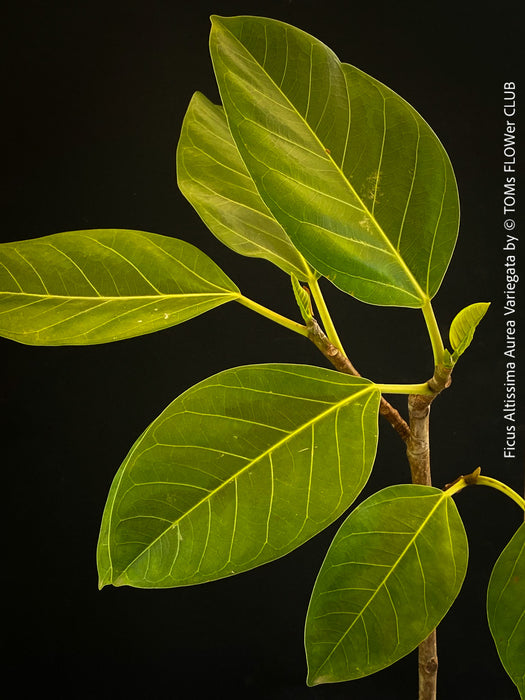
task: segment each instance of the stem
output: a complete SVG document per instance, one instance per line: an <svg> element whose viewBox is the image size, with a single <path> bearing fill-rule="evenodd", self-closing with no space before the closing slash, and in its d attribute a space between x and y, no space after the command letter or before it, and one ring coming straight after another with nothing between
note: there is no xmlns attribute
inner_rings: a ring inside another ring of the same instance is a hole
<svg viewBox="0 0 525 700"><path fill-rule="evenodd" d="M419 644L418 651L419 685L419 700L430 700L436 698L437 677L438 663L436 630L434 629L426 639Z"/></svg>
<svg viewBox="0 0 525 700"><path fill-rule="evenodd" d="M443 363L445 350L437 322L430 299L429 299L422 308L423 313L427 327L432 346L434 358L434 365L437 366Z"/></svg>
<svg viewBox="0 0 525 700"><path fill-rule="evenodd" d="M346 354L344 350L323 297L318 281L316 277L312 276L308 281L314 300L327 336L333 346L339 350L342 354L346 356Z"/></svg>
<svg viewBox="0 0 525 700"><path fill-rule="evenodd" d="M412 393L408 398L410 435L407 441L407 455L414 484L431 485L429 427L430 404L433 399ZM437 691L437 678L438 662L436 629L418 646L419 692L419 700L435 700Z"/></svg>
<svg viewBox="0 0 525 700"><path fill-rule="evenodd" d="M328 360L333 365L336 370L349 375L360 377L360 374L345 354L332 344L323 331L315 319L311 319L308 325L308 337ZM410 430L408 425L396 409L382 396L380 403L379 411L387 420L405 442L406 442L410 434Z"/></svg>
<svg viewBox="0 0 525 700"><path fill-rule="evenodd" d="M460 477L450 484L445 487L448 492L452 495L466 486L473 485L478 485L487 486L498 490L506 495L518 505L521 509L525 511L525 499L517 493L510 487L504 483L493 478L480 475L480 467L469 475Z"/></svg>
<svg viewBox="0 0 525 700"><path fill-rule="evenodd" d="M508 486L505 484L491 477L478 476L475 482L476 485L482 485L489 486L500 491L505 494L515 502L521 509L525 511L525 499Z"/></svg>
<svg viewBox="0 0 525 700"><path fill-rule="evenodd" d="M416 384L376 384L382 393L414 395L430 396L434 397L434 392L429 386L428 382Z"/></svg>
<svg viewBox="0 0 525 700"><path fill-rule="evenodd" d="M242 295L235 299L241 304L267 318L289 329L306 337L309 336L307 327L296 322L278 313L273 311L262 305Z"/></svg>

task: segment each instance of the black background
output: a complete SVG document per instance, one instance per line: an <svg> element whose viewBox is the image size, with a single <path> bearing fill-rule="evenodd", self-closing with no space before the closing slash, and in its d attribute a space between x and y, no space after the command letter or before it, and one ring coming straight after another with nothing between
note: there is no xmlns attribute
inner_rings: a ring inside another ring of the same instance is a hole
<svg viewBox="0 0 525 700"><path fill-rule="evenodd" d="M209 15L258 14L284 20L314 34L344 59L387 84L417 108L443 141L456 171L462 204L462 224L456 252L434 306L444 334L457 310L478 300L494 302L454 375L454 385L433 406L431 431L434 484L440 486L477 468L522 490L522 461L503 460L503 301L502 204L503 82L518 81L516 2L483 8L476 3L429 4L293 1L239 2L107 1L61 3L30 0L13 5L5 18L3 168L5 174L2 240L18 240L74 229L115 227L147 230L188 240L205 251L235 280L245 294L289 316L297 317L287 277L268 263L239 257L214 239L175 187L175 151L184 112L195 89L218 101L208 50ZM349 683L307 689L302 637L305 612L314 579L337 524L284 559L238 577L191 588L147 592L128 588L97 590L95 551L101 514L112 477L136 437L176 395L204 377L235 365L262 362L326 363L308 342L233 303L172 329L128 341L86 348L34 348L1 340L2 380L3 602L3 660L16 683L15 697L48 690L56 698L127 697L205 697L239 693L255 698L415 698L417 693L417 659L414 654L372 677ZM520 522L520 510L497 491L475 487L455 497L470 539L471 556L465 587L439 629L440 698L518 698L514 687L502 670L485 619L485 591L493 562ZM421 313L362 305L327 285L324 289L345 346L363 375L382 382L420 382L431 374L432 357ZM379 452L372 478L359 500L387 485L410 480L401 443L388 425L382 423Z"/></svg>

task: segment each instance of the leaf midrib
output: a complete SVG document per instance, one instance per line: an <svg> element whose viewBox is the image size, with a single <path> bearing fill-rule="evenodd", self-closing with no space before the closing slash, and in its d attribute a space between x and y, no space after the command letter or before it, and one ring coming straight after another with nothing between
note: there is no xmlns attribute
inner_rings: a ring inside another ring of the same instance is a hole
<svg viewBox="0 0 525 700"><path fill-rule="evenodd" d="M104 302L111 301L150 300L161 300L180 297L208 297L227 296L238 297L243 296L238 292L225 290L225 291L201 293L184 293L166 294L144 295L111 296L101 295L85 296L29 293L25 292L0 292L0 298L5 297L29 297L44 300L48 299L67 300L97 301Z"/></svg>
<svg viewBox="0 0 525 700"><path fill-rule="evenodd" d="M398 262L413 285L419 299L424 303L428 300L428 296L423 290L419 284L397 249L390 240L377 220L374 215L365 204L346 176L343 170L333 158L330 152L307 121L272 77L240 40L221 22L221 26L244 51L260 69L271 82L279 92L283 99L287 102L291 109L303 122L308 130L317 142L325 156L333 165L350 191L355 197L365 214L371 221L377 231ZM350 96L348 90L348 83L344 72L341 68L341 73L344 81L348 104L350 107ZM312 63L310 60L310 72L311 74ZM288 41L286 38L286 44L288 47ZM341 67L341 62L337 59Z"/></svg>
<svg viewBox="0 0 525 700"><path fill-rule="evenodd" d="M377 391L376 387L372 384L354 393L342 400L332 405L327 409L289 433L255 458L251 460L240 469L194 505L160 534L119 573L115 582L122 578L127 571L138 561L148 553L151 548L171 530L176 527L195 510L211 500L216 494L238 479L245 472L250 469L258 462L270 455L301 432L309 428L331 413L352 402L359 397ZM111 509L111 517L109 521L107 538L110 567L112 574L114 569L111 554L110 538L111 534L111 523L117 490L116 489ZM142 440L138 441L127 460L122 473L121 482L127 466L132 460L133 456L140 446Z"/></svg>

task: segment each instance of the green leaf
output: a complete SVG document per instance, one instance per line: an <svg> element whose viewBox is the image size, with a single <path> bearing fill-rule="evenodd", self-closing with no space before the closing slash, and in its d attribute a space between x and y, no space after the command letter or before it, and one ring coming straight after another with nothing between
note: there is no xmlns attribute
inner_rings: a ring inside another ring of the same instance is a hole
<svg viewBox="0 0 525 700"><path fill-rule="evenodd" d="M525 698L525 523L523 523L502 552L495 565L490 578L487 595L487 611L489 626L501 661L506 671L519 690L521 699Z"/></svg>
<svg viewBox="0 0 525 700"><path fill-rule="evenodd" d="M347 508L365 485L373 464L377 443L377 421L380 391L367 380L316 367L293 365L263 365L234 368L207 379L182 394L155 420L134 445L115 477L105 508L98 547L99 586L107 584L165 588L208 581L239 573L287 554L327 526Z"/></svg>
<svg viewBox="0 0 525 700"><path fill-rule="evenodd" d="M23 343L37 345L80 345L104 343L149 333L175 325L240 296L238 288L210 258L193 246L183 241L155 234L129 230L105 229L60 233L35 239L0 245L0 335Z"/></svg>
<svg viewBox="0 0 525 700"><path fill-rule="evenodd" d="M294 275L292 275L291 280L293 292L302 317L307 325L313 318L313 311L311 298L309 288L302 286Z"/></svg>
<svg viewBox="0 0 525 700"><path fill-rule="evenodd" d="M368 303L420 308L437 292L451 257L457 235L459 212L457 189L450 161L439 140L419 114L393 91L350 65L341 64L332 51L314 37L281 22L257 17L212 18L210 46L215 73L232 136L263 200L309 263L341 289Z"/></svg>
<svg viewBox="0 0 525 700"><path fill-rule="evenodd" d="M449 333L449 337L451 345L454 351L451 356L454 363L459 357L469 346L474 336L475 329L486 313L491 303L485 303L481 302L470 305L459 312L452 322Z"/></svg>
<svg viewBox="0 0 525 700"><path fill-rule="evenodd" d="M412 485L400 485L386 488L370 497L351 513L336 535L317 578L308 610L305 633L309 685L360 678L390 665L410 652L434 629L446 613L460 590L467 567L468 547L463 525L453 501L446 493L432 487Z"/></svg>
<svg viewBox="0 0 525 700"><path fill-rule="evenodd" d="M234 251L246 256L266 258L286 272L305 280L314 273L262 200L241 158L229 130L224 110L208 101L202 94L196 92L191 101L184 119L177 151L177 175L179 188L215 236Z"/></svg>

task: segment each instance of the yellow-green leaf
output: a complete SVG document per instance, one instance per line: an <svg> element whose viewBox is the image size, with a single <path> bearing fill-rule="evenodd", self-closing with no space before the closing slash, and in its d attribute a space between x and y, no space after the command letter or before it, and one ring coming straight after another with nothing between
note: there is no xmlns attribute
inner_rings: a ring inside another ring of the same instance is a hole
<svg viewBox="0 0 525 700"><path fill-rule="evenodd" d="M470 305L459 312L452 322L449 333L449 337L451 345L454 351L452 354L452 361L456 362L459 357L469 346L473 338L477 326L486 313L490 305L489 303L480 302Z"/></svg>
<svg viewBox="0 0 525 700"><path fill-rule="evenodd" d="M180 240L146 232L112 229L101 229L60 233L36 239L0 244L0 335L26 344L41 345L80 345L104 343L146 334L175 325L240 296L238 288L209 257L190 244Z"/></svg>
<svg viewBox="0 0 525 700"><path fill-rule="evenodd" d="M210 44L213 64L230 130L241 156L264 202L309 263L338 287L368 303L422 308L437 291L448 266L457 235L459 216L458 194L454 174L445 150L427 123L409 104L384 85L350 65L342 64L330 49L310 35L282 22L258 17L213 17Z"/></svg>
<svg viewBox="0 0 525 700"><path fill-rule="evenodd" d="M386 488L370 497L353 511L338 531L318 575L308 610L305 633L309 685L350 680L368 675L390 665L417 647L437 625L448 610L460 590L467 568L468 546L463 525L452 498L444 492L431 487L406 484Z"/></svg>
<svg viewBox="0 0 525 700"><path fill-rule="evenodd" d="M322 368L294 365L260 365L229 369L201 382L181 395L154 421L134 445L115 477L105 508L98 547L99 583L150 588L160 588L205 582L239 573L287 554L327 526L347 508L365 485L374 461L377 442L377 421L380 392L371 382Z"/></svg>
<svg viewBox="0 0 525 700"><path fill-rule="evenodd" d="M309 278L313 272L261 198L232 138L223 108L212 104L201 93L196 93L191 101L184 119L177 151L177 178L180 189L215 236L234 251L243 255L267 259L289 274L293 274L304 280Z"/></svg>
<svg viewBox="0 0 525 700"><path fill-rule="evenodd" d="M525 698L525 522L519 528L501 554L495 565L490 578L487 594L487 611L489 626L501 661L506 671L519 690L521 699Z"/></svg>

